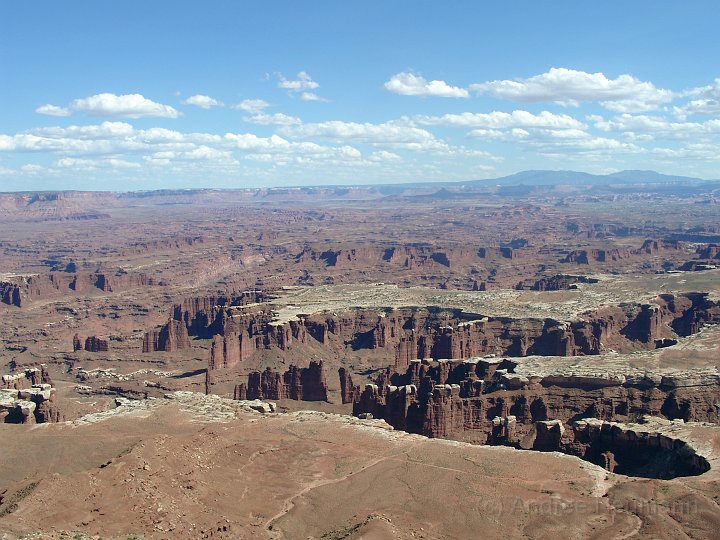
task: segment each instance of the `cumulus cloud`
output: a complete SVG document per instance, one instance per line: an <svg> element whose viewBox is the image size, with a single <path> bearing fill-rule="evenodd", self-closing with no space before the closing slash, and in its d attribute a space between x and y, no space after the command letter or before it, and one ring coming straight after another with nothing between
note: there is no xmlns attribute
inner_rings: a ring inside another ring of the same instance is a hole
<svg viewBox="0 0 720 540"><path fill-rule="evenodd" d="M410 96L433 97L466 98L470 95L467 90L462 88L448 85L445 81L439 80L428 81L421 76L406 72L401 72L391 77L384 85L386 89L394 93Z"/></svg>
<svg viewBox="0 0 720 540"><path fill-rule="evenodd" d="M192 105L205 109L209 109L213 107L219 107L224 106L224 103L209 96L197 94L189 97L182 102L183 104Z"/></svg>
<svg viewBox="0 0 720 540"><path fill-rule="evenodd" d="M245 118L243 119L248 122L263 125L275 125L282 126L297 125L302 122L299 118L280 113L269 114L259 113Z"/></svg>
<svg viewBox="0 0 720 540"><path fill-rule="evenodd" d="M280 129L283 134L290 137L306 139L313 139L317 138L333 141L349 141L357 143L401 145L415 150L438 148L446 146L442 142L437 140L433 134L424 129L393 122L378 124L335 121L302 124L297 126L288 126Z"/></svg>
<svg viewBox="0 0 720 540"><path fill-rule="evenodd" d="M38 174L45 171L45 167L35 164L27 164L20 167L20 170L25 173L32 174Z"/></svg>
<svg viewBox="0 0 720 540"><path fill-rule="evenodd" d="M689 97L696 98L680 106L674 107L674 114L681 120L685 120L687 116L698 115L702 115L715 116L720 115L720 78L717 78L709 85L693 88L683 93L683 97Z"/></svg>
<svg viewBox="0 0 720 540"><path fill-rule="evenodd" d="M611 120L597 119L594 124L597 129L606 132L625 132L635 134L648 134L653 136L669 138L686 138L720 133L720 120L714 119L703 122L672 122L662 117L655 116L622 114Z"/></svg>
<svg viewBox="0 0 720 540"><path fill-rule="evenodd" d="M297 78L293 80L286 79L282 74L278 74L278 87L287 90L290 95L299 95L301 100L306 101L311 101L326 102L327 100L316 93L312 91L320 87L319 83L313 80L311 76L303 70L297 74Z"/></svg>
<svg viewBox="0 0 720 540"><path fill-rule="evenodd" d="M149 99L140 94L134 94L118 95L110 93L102 93L85 98L74 100L69 108L73 111L81 112L94 117L114 117L137 118L145 117L176 118L180 115L179 111L168 105L160 104Z"/></svg>
<svg viewBox="0 0 720 540"><path fill-rule="evenodd" d="M684 119L692 115L720 115L720 99L701 99L697 100L693 100L679 107L674 107L674 112L680 119Z"/></svg>
<svg viewBox="0 0 720 540"><path fill-rule="evenodd" d="M684 97L707 98L712 98L716 99L720 98L720 78L716 78L711 84L703 86L690 89L682 93Z"/></svg>
<svg viewBox="0 0 720 540"><path fill-rule="evenodd" d="M51 138L75 138L84 140L110 138L115 138L126 137L135 133L134 127L126 122L110 121L105 121L100 124L83 126L73 125L66 127L55 127L37 128L29 131L30 134Z"/></svg>
<svg viewBox="0 0 720 540"><path fill-rule="evenodd" d="M35 110L36 113L50 116L63 117L71 116L72 112L68 109L50 104L46 104L39 107Z"/></svg>
<svg viewBox="0 0 720 540"><path fill-rule="evenodd" d="M249 113L255 114L260 112L269 107L269 103L264 100L260 99L245 99L240 103L232 106L233 109L243 110Z"/></svg>
<svg viewBox="0 0 720 540"><path fill-rule="evenodd" d="M304 71L302 71L297 74L297 79L293 80L288 80L281 74L277 75L279 79L278 84L278 88L289 90L295 92L306 90L311 90L319 88L320 85L315 81L312 78L309 74Z"/></svg>
<svg viewBox="0 0 720 540"><path fill-rule="evenodd" d="M368 158L369 161L376 162L397 162L402 161L402 157L395 153L383 150L381 150L372 153Z"/></svg>
<svg viewBox="0 0 720 540"><path fill-rule="evenodd" d="M58 160L54 163L55 167L63 169L84 170L96 170L100 168L125 169L137 169L142 166L138 163L116 158L94 159L70 158L66 157Z"/></svg>
<svg viewBox="0 0 720 540"><path fill-rule="evenodd" d="M442 125L458 127L467 127L495 129L522 127L541 127L559 129L581 129L585 127L583 123L568 115L552 113L548 111L543 111L539 114L535 114L522 110L515 110L510 113L498 111L494 111L490 113L474 113L448 114L440 116L417 116L412 118L416 123L424 125Z"/></svg>
<svg viewBox="0 0 720 540"><path fill-rule="evenodd" d="M301 100L306 101L314 101L327 102L327 99L324 98L312 92L302 92L301 96Z"/></svg>
<svg viewBox="0 0 720 540"><path fill-rule="evenodd" d="M578 106L581 102L596 101L609 109L620 112L641 111L654 110L673 100L677 95L671 91L657 88L653 83L640 80L633 76L626 74L621 75L614 79L609 79L601 72L593 73L563 68L552 68L548 72L525 79L509 80L496 80L483 83L470 85L470 89L480 94L490 94L499 98L519 102L552 102L567 106Z"/></svg>

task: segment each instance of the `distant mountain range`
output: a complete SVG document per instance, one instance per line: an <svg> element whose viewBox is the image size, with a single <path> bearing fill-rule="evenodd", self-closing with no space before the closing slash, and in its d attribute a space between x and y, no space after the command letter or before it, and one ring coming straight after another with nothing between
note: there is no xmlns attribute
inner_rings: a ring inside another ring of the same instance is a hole
<svg viewBox="0 0 720 540"><path fill-rule="evenodd" d="M642 184L702 183L711 182L716 182L693 177L666 175L654 171L626 170L606 175L598 175L574 171L529 170L498 178L454 183L465 185L559 185L565 184L574 185Z"/></svg>
<svg viewBox="0 0 720 540"><path fill-rule="evenodd" d="M605 175L598 175L576 171L529 170L498 178L449 182L433 181L420 181L409 183L398 183L355 185L336 185L253 188L214 188L166 189L126 192L116 192L114 197L137 199L156 198L168 198L168 204L178 204L177 199L184 198L189 205L191 197L222 198L231 191L242 200L255 199L280 199L289 197L295 200L318 196L326 196L352 199L382 196L417 196L435 199L442 198L450 199L463 197L463 189L488 189L499 187L505 195L530 193L544 186L610 186L614 190L625 190L624 186L642 187L645 191L677 191L687 188L701 189L709 184L713 189L720 184L720 180L707 180L694 177L666 175L653 171L627 170ZM99 192L58 190L42 192L0 192L0 214L8 206L31 204L46 201L60 193L90 194ZM15 198L19 196L26 198L21 202Z"/></svg>

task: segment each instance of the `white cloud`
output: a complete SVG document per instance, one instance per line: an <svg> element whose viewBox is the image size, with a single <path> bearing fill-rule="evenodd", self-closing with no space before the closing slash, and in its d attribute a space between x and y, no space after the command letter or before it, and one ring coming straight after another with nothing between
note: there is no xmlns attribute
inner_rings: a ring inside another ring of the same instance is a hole
<svg viewBox="0 0 720 540"><path fill-rule="evenodd" d="M116 95L111 93L102 93L90 97L74 100L70 106L71 110L84 113L89 116L100 117L123 117L130 118L153 117L176 118L181 114L177 110L170 106L157 103L139 94Z"/></svg>
<svg viewBox="0 0 720 540"><path fill-rule="evenodd" d="M206 95L201 95L197 94L189 97L182 102L183 104L194 105L201 108L205 109L209 109L213 107L219 107L224 106L223 102Z"/></svg>
<svg viewBox="0 0 720 540"><path fill-rule="evenodd" d="M122 169L135 169L142 168L140 164L136 162L132 162L120 159L114 158L110 158L103 161L113 168Z"/></svg>
<svg viewBox="0 0 720 540"><path fill-rule="evenodd" d="M282 89L288 90L289 95L299 94L302 101L311 101L326 102L327 100L316 93L311 91L317 89L320 85L307 73L302 71L297 74L297 79L293 80L286 79L282 74L278 74L278 87Z"/></svg>
<svg viewBox="0 0 720 540"><path fill-rule="evenodd" d="M720 78L716 78L710 85L703 86L690 89L681 94L686 97L709 98L720 98Z"/></svg>
<svg viewBox="0 0 720 540"><path fill-rule="evenodd" d="M270 106L269 103L264 100L260 99L245 99L240 103L232 106L233 109L239 109L254 114L259 113Z"/></svg>
<svg viewBox="0 0 720 540"><path fill-rule="evenodd" d="M55 167L63 169L84 170L96 170L100 168L125 169L137 169L142 166L138 163L116 158L109 158L97 160L91 159L70 158L66 157L58 160L54 163Z"/></svg>
<svg viewBox="0 0 720 540"><path fill-rule="evenodd" d="M503 139L507 137L507 132L505 131L494 129L474 129L467 134L472 137L488 139Z"/></svg>
<svg viewBox="0 0 720 540"><path fill-rule="evenodd" d="M465 89L448 85L445 81L437 80L428 81L421 76L406 72L400 72L389 79L384 85L386 89L394 93L410 96L466 98L470 95Z"/></svg>
<svg viewBox="0 0 720 540"><path fill-rule="evenodd" d="M21 165L20 169L23 173L36 174L43 172L47 169L44 169L46 168L39 165L33 164L27 164L22 166Z"/></svg>
<svg viewBox="0 0 720 540"><path fill-rule="evenodd" d="M303 71L302 71L297 74L297 80L288 80L281 74L278 75L279 81L277 87L295 92L306 90L311 90L319 88L319 84L313 80L309 74Z"/></svg>
<svg viewBox="0 0 720 540"><path fill-rule="evenodd" d="M654 154L673 162L676 160L700 160L710 162L715 162L720 161L720 144L696 143L680 148L655 148L650 151ZM712 172L716 175L718 173Z"/></svg>
<svg viewBox="0 0 720 540"><path fill-rule="evenodd" d="M568 115L551 113L547 111L535 114L522 110L516 110L510 113L498 111L488 113L474 113L448 114L441 116L417 116L412 119L416 122L423 125L443 125L459 127L470 127L492 129L498 129L520 127L538 127L558 129L581 129L585 127L583 123Z"/></svg>
<svg viewBox="0 0 720 540"><path fill-rule="evenodd" d="M244 118L245 121L262 125L272 125L285 126L302 124L299 118L280 113L269 114L259 113Z"/></svg>
<svg viewBox="0 0 720 540"><path fill-rule="evenodd" d="M302 124L297 126L285 126L280 129L281 133L289 137L305 139L313 139L317 138L334 141L350 141L358 143L404 145L409 148L420 150L447 146L437 139L427 130L399 123L391 122L380 124L333 121Z"/></svg>
<svg viewBox="0 0 720 540"><path fill-rule="evenodd" d="M701 87L693 88L683 93L684 97L691 97L698 98L680 106L674 107L674 113L680 120L685 120L687 116L694 115L720 115L720 78L716 78L711 84Z"/></svg>
<svg viewBox="0 0 720 540"><path fill-rule="evenodd" d="M183 153L184 157L191 159L216 160L231 160L231 153L228 151L224 151L208 147L203 145L189 152Z"/></svg>
<svg viewBox="0 0 720 540"><path fill-rule="evenodd" d="M585 152L598 154L610 152L623 153L641 153L645 150L635 144L623 142L614 139L602 137L595 137L588 135L584 137L566 138L559 138L547 133L536 133L524 139L524 143L537 148L542 152L567 153L580 153Z"/></svg>
<svg viewBox="0 0 720 540"><path fill-rule="evenodd" d="M36 113L51 116L62 117L66 117L72 114L70 110L66 108L61 107L50 104L46 104L39 107L35 110Z"/></svg>
<svg viewBox="0 0 720 540"><path fill-rule="evenodd" d="M656 88L651 82L641 81L634 76L623 74L614 79L608 79L602 72L592 73L563 68L551 68L548 72L525 79L511 80L498 80L470 85L470 89L480 94L488 93L499 98L519 102L552 102L567 106L578 106L581 102L598 101L606 108L621 112L654 110L671 101L677 96L672 91Z"/></svg>
<svg viewBox="0 0 720 540"><path fill-rule="evenodd" d="M664 118L655 116L622 114L611 120L597 120L594 125L598 129L605 132L628 132L646 134L671 138L681 138L696 137L700 135L708 135L720 133L720 120L715 119L704 122L671 122Z"/></svg>
<svg viewBox="0 0 720 540"><path fill-rule="evenodd" d="M397 162L402 161L402 157L395 153L381 150L372 153L367 159L373 162Z"/></svg>
<svg viewBox="0 0 720 540"><path fill-rule="evenodd" d="M327 102L328 100L312 92L302 92L301 96L301 100L306 101L314 101Z"/></svg>
<svg viewBox="0 0 720 540"><path fill-rule="evenodd" d="M674 112L680 119L684 119L688 116L693 115L720 115L720 99L700 99L698 100L693 100L679 107L674 107Z"/></svg>
<svg viewBox="0 0 720 540"><path fill-rule="evenodd" d="M39 128L31 130L27 133L49 138L74 138L87 140L128 137L136 132L133 126L124 122L119 122L105 121L98 125L91 125L81 126L73 125L66 127L55 127Z"/></svg>

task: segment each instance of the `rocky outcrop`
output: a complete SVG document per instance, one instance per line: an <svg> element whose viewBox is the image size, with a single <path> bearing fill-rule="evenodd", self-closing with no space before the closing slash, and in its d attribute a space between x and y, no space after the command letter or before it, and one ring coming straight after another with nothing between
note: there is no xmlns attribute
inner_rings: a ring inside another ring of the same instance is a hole
<svg viewBox="0 0 720 540"><path fill-rule="evenodd" d="M554 420L569 422L584 418L595 418L606 421L629 421L643 413L688 421L720 422L720 376L717 372L699 373L695 378L662 376L650 377L548 375L544 377L526 377L512 373L513 363L509 360L484 359L477 358L461 361L413 361L404 373L387 373L374 384L369 384L355 400L352 411L356 415L368 413L385 420L396 428L433 437L451 438L486 444L516 444L521 438L531 436L546 441L550 435L537 429L536 422ZM525 443L533 447L544 443Z"/></svg>
<svg viewBox="0 0 720 540"><path fill-rule="evenodd" d="M684 263L679 266L676 270L683 271L687 271L691 272L700 271L713 270L719 267L715 264L700 260L692 260Z"/></svg>
<svg viewBox="0 0 720 540"><path fill-rule="evenodd" d="M94 336L90 336L85 339L84 346L84 350L88 352L105 352L109 351L109 344L108 340L104 339Z"/></svg>
<svg viewBox="0 0 720 540"><path fill-rule="evenodd" d="M217 338L211 354L210 368L230 367L250 357L258 350L276 348L287 352L296 343L304 344L311 340L336 348L369 349L388 349L394 357L396 369L403 369L415 358L463 358L493 354L499 356L549 355L554 356L596 355L608 349L623 352L663 347L679 337L696 333L704 324L720 322L720 303L701 293L688 293L677 295L661 295L644 304L632 303L598 309L569 322L552 319L515 319L507 317L486 317L457 310L430 308L371 310L359 309L336 314L320 313L304 315L286 322L276 322L271 311L251 301L260 295L248 295L233 299L201 298L176 306L173 320L167 325L175 325L175 335L180 336L181 326L191 335L208 338L216 334L225 337ZM156 337L151 333L146 338L144 350L162 350L152 345Z"/></svg>
<svg viewBox="0 0 720 540"><path fill-rule="evenodd" d="M120 273L115 275L101 274L96 274L94 286L99 289L105 292L116 292L133 288L160 285L167 285L162 281L158 281L153 278L142 273L138 274L132 274Z"/></svg>
<svg viewBox="0 0 720 540"><path fill-rule="evenodd" d="M680 476L692 476L701 474L710 470L710 465L706 458L698 453L687 441L675 434L672 424L663 422L657 419L644 417L642 421L646 424L625 424L594 419L584 419L571 423L560 438L549 441L546 449L568 453L597 464L611 472L628 475L651 478L670 479Z"/></svg>
<svg viewBox="0 0 720 540"><path fill-rule="evenodd" d="M344 368L339 368L338 372L340 385L341 400L343 404L353 403L359 395L360 388L354 385L350 372Z"/></svg>
<svg viewBox="0 0 720 540"><path fill-rule="evenodd" d="M73 352L77 352L83 350L83 342L78 334L75 334L73 338Z"/></svg>
<svg viewBox="0 0 720 540"><path fill-rule="evenodd" d="M179 321L171 320L159 330L146 333L143 342L143 352L149 352L162 351L173 352L179 350L191 348L190 340L185 325Z"/></svg>
<svg viewBox="0 0 720 540"><path fill-rule="evenodd" d="M246 399L250 400L257 399L288 399L310 401L327 401L327 385L322 361L317 362L311 361L308 368L302 368L292 365L282 374L269 368L261 372L256 371L249 374L247 385L237 385L234 394L237 399Z"/></svg>
<svg viewBox="0 0 720 540"><path fill-rule="evenodd" d="M578 283L598 283L599 279L589 278L585 276L576 276L559 274L554 276L546 277L535 280L532 279L519 282L514 288L518 290L551 291L565 290L575 288Z"/></svg>
<svg viewBox="0 0 720 540"><path fill-rule="evenodd" d="M710 244L710 245L699 247L696 252L699 259L720 259L720 245Z"/></svg>
<svg viewBox="0 0 720 540"><path fill-rule="evenodd" d="M638 249L624 249L620 248L602 249L586 249L570 251L560 262L565 263L587 264L616 262L638 256L647 255L653 255L665 250L678 250L680 247L676 241L660 241L648 239Z"/></svg>
<svg viewBox="0 0 720 540"><path fill-rule="evenodd" d="M0 282L0 302L10 305L21 307L32 301L55 298L75 292L81 292L96 289L106 292L117 292L140 287L165 285L165 283L143 273L133 273L119 272L115 274L99 273L80 273L50 272L51 273L28 276L21 276L13 280Z"/></svg>
<svg viewBox="0 0 720 540"><path fill-rule="evenodd" d="M247 291L239 294L228 296L205 296L188 298L173 307L172 319L183 323L187 330L189 335L205 338L210 338L216 334L225 334L225 322L234 316L240 307L259 303L265 300L262 291Z"/></svg>
<svg viewBox="0 0 720 540"><path fill-rule="evenodd" d="M630 304L602 309L586 314L583 320L567 323L549 319L514 319L498 317L480 317L462 313L434 312L430 310L396 310L377 318L375 328L356 334L352 342L355 349L364 346L371 348L391 347L395 349L395 366L401 370L414 358L460 358L490 354L512 356L542 355L563 356L591 355L600 353L607 348L630 351L640 349L652 349L663 345L663 339L694 334L703 324L720 322L720 303L708 300L706 295L689 293L684 295L661 295L651 304Z"/></svg>
<svg viewBox="0 0 720 540"><path fill-rule="evenodd" d="M255 348L250 346L250 340L243 334L239 334L235 332L231 332L223 336L219 335L213 336L210 353L209 370L233 368L246 359L255 351Z"/></svg>
<svg viewBox="0 0 720 540"><path fill-rule="evenodd" d="M568 253L560 262L564 263L589 264L594 263L601 263L612 262L630 258L632 254L630 250L613 248L614 249L600 249L578 250L574 250Z"/></svg>
<svg viewBox="0 0 720 540"><path fill-rule="evenodd" d="M481 256L478 250L455 248L440 248L429 245L407 245L393 246L359 245L355 247L319 250L307 246L296 257L296 262L305 264L316 261L323 262L326 266L341 269L347 269L363 267L380 267L384 266L409 269L437 266L452 268L460 264L476 262Z"/></svg>
<svg viewBox="0 0 720 540"><path fill-rule="evenodd" d="M135 255L171 250L176 250L204 243L204 238L200 236L194 237L183 237L132 243L126 248L120 251L121 256Z"/></svg>
<svg viewBox="0 0 720 540"><path fill-rule="evenodd" d="M0 282L0 302L18 307L22 307L23 303L23 297L21 293L22 289L22 286L11 282Z"/></svg>
<svg viewBox="0 0 720 540"><path fill-rule="evenodd" d="M64 418L55 400L55 390L52 386L52 382L44 366L27 369L20 373L2 376L3 387L0 391L0 422L24 424L59 422Z"/></svg>

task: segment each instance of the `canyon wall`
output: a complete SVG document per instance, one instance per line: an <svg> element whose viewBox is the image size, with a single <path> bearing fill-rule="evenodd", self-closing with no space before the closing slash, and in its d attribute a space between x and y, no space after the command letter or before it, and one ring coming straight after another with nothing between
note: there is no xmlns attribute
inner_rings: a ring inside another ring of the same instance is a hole
<svg viewBox="0 0 720 540"><path fill-rule="evenodd" d="M294 342L305 343L311 338L321 344L339 348L388 349L397 369L403 369L415 358L466 358L491 354L506 356L546 355L553 356L597 355L608 349L623 352L652 349L669 345L678 337L694 334L705 324L720 322L720 302L711 300L705 293L687 293L677 295L663 294L644 304L636 303L607 307L586 313L577 320L566 322L550 319L487 317L454 310L431 308L416 309L356 310L331 315L320 313L299 317L288 322L277 323L266 306L256 306L257 294L249 294L238 299L195 298L175 307L173 319L159 331L148 333L142 350L175 350L189 346L187 335L209 338L220 334L211 348L210 368L234 366L263 349L289 350Z"/></svg>
<svg viewBox="0 0 720 540"><path fill-rule="evenodd" d="M120 272L115 274L99 273L79 273L51 272L27 277L19 277L10 281L0 282L0 302L18 307L22 307L34 301L58 298L71 292L84 292L94 289L98 289L104 292L119 292L128 289L149 286L166 285L165 281L159 281L154 278L143 273L124 273Z"/></svg>
<svg viewBox="0 0 720 540"><path fill-rule="evenodd" d="M283 374L268 368L262 372L254 371L249 374L247 384L243 383L236 385L234 393L235 399L261 400L270 399L278 400L283 399L288 399L310 401L327 401L327 384L322 360L318 362L311 361L308 368L302 368L292 365Z"/></svg>
<svg viewBox="0 0 720 540"><path fill-rule="evenodd" d="M149 332L144 335L142 351L147 352L163 351L172 352L179 350L186 349L191 347L190 341L186 326L179 321L171 320L159 330Z"/></svg>
<svg viewBox="0 0 720 540"><path fill-rule="evenodd" d="M377 418L383 418L395 428L432 437L449 438L485 444L507 444L527 435L537 421L557 420L565 423L587 418L609 421L630 421L645 414L689 421L720 422L720 377L716 371L681 377L657 376L630 377L561 375L528 378L512 373L513 364L509 360L473 359L462 361L439 361L415 360L403 374L388 371L380 376L376 384L368 384L355 400L352 411L356 415L369 414Z"/></svg>
<svg viewBox="0 0 720 540"><path fill-rule="evenodd" d="M44 366L38 368L29 368L19 373L2 376L2 387L0 391L0 422L8 423L27 424L54 422L61 421L65 418L55 400L55 389L52 385L52 381Z"/></svg>

